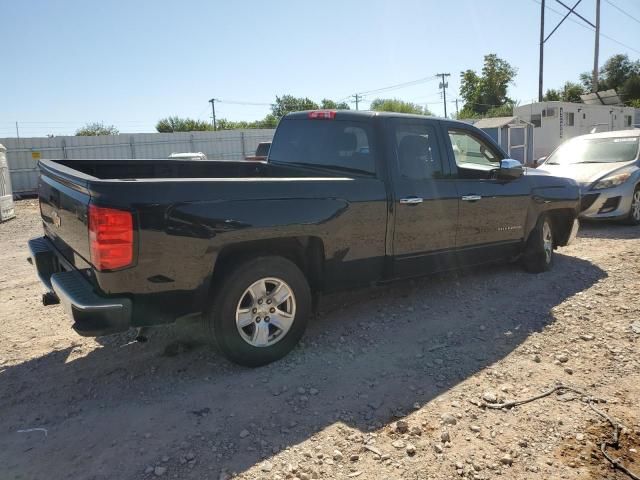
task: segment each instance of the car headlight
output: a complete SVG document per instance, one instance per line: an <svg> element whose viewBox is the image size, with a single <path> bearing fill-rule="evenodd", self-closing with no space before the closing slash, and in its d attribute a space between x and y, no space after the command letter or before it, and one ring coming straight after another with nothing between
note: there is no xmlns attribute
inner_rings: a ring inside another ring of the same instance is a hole
<svg viewBox="0 0 640 480"><path fill-rule="evenodd" d="M629 179L631 175L628 171L624 173L621 173L609 176L606 177L596 182L596 184L591 188L595 190L609 188L617 186L623 183Z"/></svg>

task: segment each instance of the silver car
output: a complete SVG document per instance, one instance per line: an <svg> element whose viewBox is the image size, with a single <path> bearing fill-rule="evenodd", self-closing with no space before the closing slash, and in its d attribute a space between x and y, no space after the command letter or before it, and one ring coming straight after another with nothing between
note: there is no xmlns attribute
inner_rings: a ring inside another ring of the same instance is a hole
<svg viewBox="0 0 640 480"><path fill-rule="evenodd" d="M581 188L582 200L580 217L586 219L619 219L635 225L640 224L640 129L589 134L573 138L565 142L547 157L539 168L557 176L567 177L576 180Z"/></svg>

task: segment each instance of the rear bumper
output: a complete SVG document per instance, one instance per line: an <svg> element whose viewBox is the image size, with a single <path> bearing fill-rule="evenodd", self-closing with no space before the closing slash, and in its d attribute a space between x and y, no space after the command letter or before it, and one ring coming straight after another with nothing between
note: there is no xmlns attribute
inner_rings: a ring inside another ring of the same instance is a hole
<svg viewBox="0 0 640 480"><path fill-rule="evenodd" d="M30 256L29 260L35 268L38 277L49 294L53 294L57 297L67 313L74 321L73 328L79 335L94 337L125 331L130 327L132 314L132 303L130 299L125 297L106 297L97 293L92 285L80 272L67 262L46 237L40 237L28 241Z"/></svg>

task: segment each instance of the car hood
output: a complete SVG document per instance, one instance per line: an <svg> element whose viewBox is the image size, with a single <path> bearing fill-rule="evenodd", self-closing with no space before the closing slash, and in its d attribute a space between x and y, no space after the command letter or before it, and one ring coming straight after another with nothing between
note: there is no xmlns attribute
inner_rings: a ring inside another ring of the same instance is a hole
<svg viewBox="0 0 640 480"><path fill-rule="evenodd" d="M539 169L546 171L555 176L570 178L581 184L589 184L614 171L629 164L629 162L615 162L613 163L580 163L564 165L544 164Z"/></svg>

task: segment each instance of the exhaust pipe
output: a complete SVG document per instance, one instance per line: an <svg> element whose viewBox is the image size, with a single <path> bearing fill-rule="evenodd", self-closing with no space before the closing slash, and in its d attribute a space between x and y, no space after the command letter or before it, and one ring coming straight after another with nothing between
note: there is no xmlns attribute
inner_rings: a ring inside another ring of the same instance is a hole
<svg viewBox="0 0 640 480"><path fill-rule="evenodd" d="M53 292L47 292L42 295L42 304L45 306L56 305L60 303L60 301L57 295Z"/></svg>

